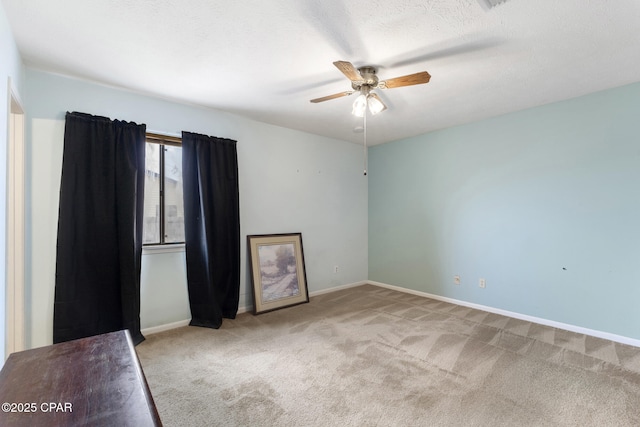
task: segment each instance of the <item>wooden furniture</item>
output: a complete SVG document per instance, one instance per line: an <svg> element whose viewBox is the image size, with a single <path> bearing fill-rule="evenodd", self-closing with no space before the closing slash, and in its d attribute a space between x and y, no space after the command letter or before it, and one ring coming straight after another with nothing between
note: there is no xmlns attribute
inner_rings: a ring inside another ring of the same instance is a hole
<svg viewBox="0 0 640 427"><path fill-rule="evenodd" d="M0 426L160 426L161 422L128 331L119 331L11 354L0 373L0 402L2 406L0 413Z"/></svg>

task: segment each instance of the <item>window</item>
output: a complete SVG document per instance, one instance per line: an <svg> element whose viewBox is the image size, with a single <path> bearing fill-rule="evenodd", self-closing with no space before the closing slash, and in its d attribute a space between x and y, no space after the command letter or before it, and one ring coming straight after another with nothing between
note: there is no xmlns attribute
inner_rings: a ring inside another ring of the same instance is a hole
<svg viewBox="0 0 640 427"><path fill-rule="evenodd" d="M185 242L184 223L184 211L182 173L182 153L179 138L169 137L147 133L146 146L146 155L144 207L143 245L156 245L180 243Z"/></svg>

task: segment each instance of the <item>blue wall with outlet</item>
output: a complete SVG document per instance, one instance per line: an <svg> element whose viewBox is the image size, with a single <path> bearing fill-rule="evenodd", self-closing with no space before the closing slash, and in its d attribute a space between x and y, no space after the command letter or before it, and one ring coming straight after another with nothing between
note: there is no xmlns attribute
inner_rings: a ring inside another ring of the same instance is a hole
<svg viewBox="0 0 640 427"><path fill-rule="evenodd" d="M414 290L640 340L640 129L640 83L626 86L374 147L369 152L369 279ZM479 288L479 278L486 278L486 288ZM454 285L454 275L460 275L460 285Z"/></svg>

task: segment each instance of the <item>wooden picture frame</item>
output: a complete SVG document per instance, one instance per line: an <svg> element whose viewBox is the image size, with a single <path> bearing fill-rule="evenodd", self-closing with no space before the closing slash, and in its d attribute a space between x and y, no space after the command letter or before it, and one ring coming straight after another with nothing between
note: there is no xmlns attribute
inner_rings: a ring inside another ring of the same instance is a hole
<svg viewBox="0 0 640 427"><path fill-rule="evenodd" d="M259 314L287 307L309 302L301 233L289 233L287 234L247 235L247 242L253 290L254 314Z"/></svg>

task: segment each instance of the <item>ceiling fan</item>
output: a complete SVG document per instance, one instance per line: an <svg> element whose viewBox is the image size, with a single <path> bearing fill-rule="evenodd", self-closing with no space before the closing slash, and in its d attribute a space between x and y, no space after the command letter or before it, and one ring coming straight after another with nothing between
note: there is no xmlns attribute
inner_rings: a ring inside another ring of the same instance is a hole
<svg viewBox="0 0 640 427"><path fill-rule="evenodd" d="M337 61L333 63L351 82L352 90L342 92L311 100L312 103L318 103L350 95L359 91L360 94L354 103L352 113L359 117L363 117L367 106L373 115L383 111L387 108L378 95L371 90L376 89L388 89L406 86L428 83L431 77L429 73L425 71L395 78L380 81L376 74L376 69L371 66L364 66L357 69L350 62L344 61Z"/></svg>

